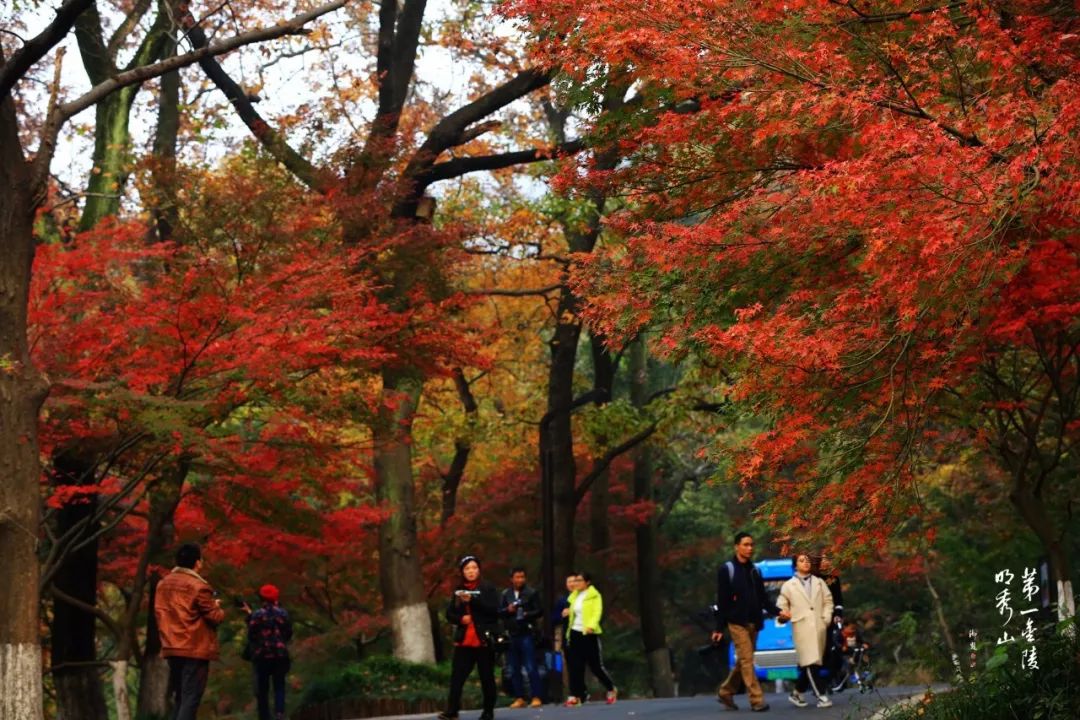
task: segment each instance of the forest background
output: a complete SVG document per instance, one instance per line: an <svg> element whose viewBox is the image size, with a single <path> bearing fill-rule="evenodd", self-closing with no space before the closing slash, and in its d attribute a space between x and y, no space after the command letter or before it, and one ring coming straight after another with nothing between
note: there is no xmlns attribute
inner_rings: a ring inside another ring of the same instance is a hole
<svg viewBox="0 0 1080 720"><path fill-rule="evenodd" d="M648 1L205 3L168 0L16 0L0 14L0 577L0 682L12 717L159 717L164 711L164 672L149 603L179 541L203 543L211 581L226 599L274 582L295 619L293 697L410 690L393 685L407 665L378 665L380 656L426 665L446 657L448 630L438 617L461 553L478 553L495 582L520 563L540 582L543 523L548 517L555 578L587 568L605 595L606 653L623 690L644 695L710 690L701 665L716 574L738 528L756 533L761 557L825 550L842 573L847 610L864 624L885 679L926 683L968 673L968 631L979 631L975 669L989 662L1002 624L995 573L1042 567L1041 586L1063 600L1056 617L1075 615L1077 456L1080 434L1076 11L1070 2L787 2L783 7L722 0L680 6ZM225 718L252 704L236 612L222 626L223 660L211 675L211 713Z"/></svg>

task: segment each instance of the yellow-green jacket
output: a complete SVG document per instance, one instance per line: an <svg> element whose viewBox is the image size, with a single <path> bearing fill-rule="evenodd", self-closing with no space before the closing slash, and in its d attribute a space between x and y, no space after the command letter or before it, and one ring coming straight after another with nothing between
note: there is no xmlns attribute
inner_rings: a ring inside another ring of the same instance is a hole
<svg viewBox="0 0 1080 720"><path fill-rule="evenodd" d="M584 598L582 606L582 625L586 631L591 630L593 634L600 635L602 631L600 624L603 611L603 603L601 595L595 587L590 585L584 592ZM570 630L574 628L576 621L576 616L575 612L576 602L581 591L574 591L568 598L570 613L567 628L567 642L571 636Z"/></svg>

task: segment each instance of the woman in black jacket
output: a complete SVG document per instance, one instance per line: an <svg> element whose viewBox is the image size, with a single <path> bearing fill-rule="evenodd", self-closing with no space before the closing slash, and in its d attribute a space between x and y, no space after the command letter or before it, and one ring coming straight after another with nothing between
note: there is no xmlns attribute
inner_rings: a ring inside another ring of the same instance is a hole
<svg viewBox="0 0 1080 720"><path fill-rule="evenodd" d="M439 720L457 720L460 709L462 689L474 666L478 666L483 696L483 711L479 720L493 720L497 692L494 672L495 664L493 639L499 631L499 599L495 586L480 579L480 562L475 556L467 555L458 562L462 580L454 591L446 612L446 619L455 626L451 680L447 710L439 714Z"/></svg>

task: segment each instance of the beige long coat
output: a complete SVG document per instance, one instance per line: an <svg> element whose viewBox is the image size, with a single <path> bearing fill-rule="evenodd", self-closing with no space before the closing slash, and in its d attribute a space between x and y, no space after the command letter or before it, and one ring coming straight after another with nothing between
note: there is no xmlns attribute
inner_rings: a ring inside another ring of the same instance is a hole
<svg viewBox="0 0 1080 720"><path fill-rule="evenodd" d="M781 588L777 603L778 609L790 613L794 640L799 666L821 665L826 647L826 637L833 611L833 601L831 593L823 580L815 576L811 576L811 588L809 597L797 576L789 579Z"/></svg>

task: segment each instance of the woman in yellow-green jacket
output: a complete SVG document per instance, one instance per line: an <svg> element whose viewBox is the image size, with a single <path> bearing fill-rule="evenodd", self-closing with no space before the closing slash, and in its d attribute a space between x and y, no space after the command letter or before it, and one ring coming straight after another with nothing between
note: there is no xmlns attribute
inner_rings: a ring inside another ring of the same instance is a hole
<svg viewBox="0 0 1080 720"><path fill-rule="evenodd" d="M591 583L591 578L588 573L579 573L575 579L575 587L568 599L569 607L564 612L568 619L567 624L568 630L566 644L570 691L566 706L578 706L588 698L585 682L585 670L587 666L607 690L606 699L607 705L616 702L617 691L603 663L600 637L602 633L600 622L603 610L602 596Z"/></svg>

